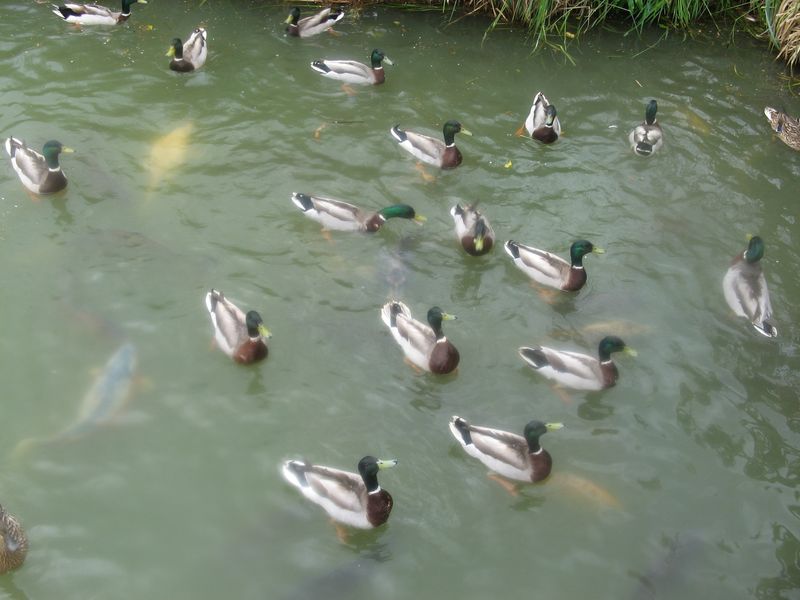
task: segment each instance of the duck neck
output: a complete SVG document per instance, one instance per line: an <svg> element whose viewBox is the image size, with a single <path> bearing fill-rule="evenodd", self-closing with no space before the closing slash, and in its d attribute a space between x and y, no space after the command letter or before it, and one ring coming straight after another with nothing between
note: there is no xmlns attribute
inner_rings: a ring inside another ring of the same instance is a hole
<svg viewBox="0 0 800 600"><path fill-rule="evenodd" d="M365 474L361 476L366 487L368 494L375 494L381 491L376 474Z"/></svg>
<svg viewBox="0 0 800 600"><path fill-rule="evenodd" d="M538 455L542 453L543 449L540 444L538 436L534 437L529 437L527 440L529 453L533 455Z"/></svg>

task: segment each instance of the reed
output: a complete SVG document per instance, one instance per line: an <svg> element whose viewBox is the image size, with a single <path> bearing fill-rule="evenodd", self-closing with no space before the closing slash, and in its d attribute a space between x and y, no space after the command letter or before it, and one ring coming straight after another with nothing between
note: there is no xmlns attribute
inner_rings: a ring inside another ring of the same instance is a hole
<svg viewBox="0 0 800 600"><path fill-rule="evenodd" d="M765 0L765 12L770 35L773 42L779 49L778 56L784 58L792 67L800 62L800 2L796 0ZM776 4L778 9L773 13Z"/></svg>

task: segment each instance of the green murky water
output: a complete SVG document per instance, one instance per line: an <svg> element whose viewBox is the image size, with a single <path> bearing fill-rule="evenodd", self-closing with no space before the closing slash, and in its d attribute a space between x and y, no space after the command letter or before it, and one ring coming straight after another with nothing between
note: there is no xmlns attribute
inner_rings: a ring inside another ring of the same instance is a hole
<svg viewBox="0 0 800 600"><path fill-rule="evenodd" d="M35 448L26 459L2 461L0 500L26 524L32 546L24 569L0 579L0 598L477 598L515 596L581 598L790 598L798 595L798 437L797 208L800 155L774 139L761 112L767 103L800 112L768 50L744 38L688 40L596 32L571 49L575 65L547 52L532 57L520 32L495 32L481 45L485 21L469 18L447 28L442 16L372 9L337 26L342 35L296 40L282 33L287 7L218 0L205 3L153 0L118 29L77 30L53 17L47 4L14 0L0 6L0 131L39 145L53 137L77 150L61 159L70 185L61 197L31 202L5 158L0 187L0 238L3 278L1 456L9 457L21 439L51 435L73 421L100 368L125 341L135 345L140 378L118 422L73 442ZM400 460L380 481L396 500L389 526L339 542L324 514L281 480L277 464L297 455L350 470L365 453ZM608 252L586 260L590 283L577 295L547 303L499 248L482 259L467 257L453 239L450 205L478 200L502 241L511 238L566 255L570 240L586 236ZM551 481L511 497L456 445L446 426L451 414L518 432L531 417L567 425L542 439L556 463ZM590 350L605 333L619 333L640 355L617 359L622 378L615 389L562 399L515 355L518 345L542 344ZM440 379L413 373L379 319L379 306L395 294L420 314L435 303L460 317L445 328L463 358L457 375ZM722 275L750 231L766 240L765 268L781 337L768 341L727 310L721 291ZM213 348L202 296L211 285L261 313L274 335L267 362L242 369ZM292 191L332 195L374 208L403 200L429 218L424 227L392 220L377 236L334 234L329 242L288 200ZM445 119L458 118L476 135L457 138L465 164L426 182L387 132L394 123L434 134ZM315 57L365 59L376 45L395 61L384 86L349 95L307 67ZM539 89L558 105L564 136L546 148L513 135ZM186 76L166 70L168 42L203 23L209 31L210 59L202 71ZM661 153L645 161L629 152L626 134L656 97L667 143Z"/></svg>

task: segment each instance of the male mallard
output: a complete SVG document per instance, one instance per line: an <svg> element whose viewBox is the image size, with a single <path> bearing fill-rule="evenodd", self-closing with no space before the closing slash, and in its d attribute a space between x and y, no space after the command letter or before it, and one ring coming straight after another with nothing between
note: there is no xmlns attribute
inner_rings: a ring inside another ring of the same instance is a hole
<svg viewBox="0 0 800 600"><path fill-rule="evenodd" d="M794 149L800 151L800 119L790 117L788 114L770 107L765 107L764 113L770 123L771 128L775 131L780 139L789 146Z"/></svg>
<svg viewBox="0 0 800 600"><path fill-rule="evenodd" d="M513 260L516 266L532 279L540 284L564 291L576 291L582 288L588 278L582 263L583 257L590 252L601 254L604 250L595 246L587 240L578 240L572 243L570 250L571 264L558 256L546 251L528 246L509 240L504 245L505 251Z"/></svg>
<svg viewBox="0 0 800 600"><path fill-rule="evenodd" d="M311 63L311 68L326 77L353 84L372 85L382 84L386 80L382 62L392 65L392 61L379 49L373 49L371 56L371 67L359 62L350 60L317 60Z"/></svg>
<svg viewBox="0 0 800 600"><path fill-rule="evenodd" d="M192 33L186 44L182 43L181 38L174 38L166 56L173 57L168 66L171 70L179 72L189 72L198 69L204 65L207 57L207 33L205 29L201 28L196 28Z"/></svg>
<svg viewBox="0 0 800 600"><path fill-rule="evenodd" d="M643 156L649 156L657 151L663 144L663 133L660 124L656 121L657 103L654 99L647 104L644 122L634 128L629 135L629 143L636 154Z"/></svg>
<svg viewBox="0 0 800 600"><path fill-rule="evenodd" d="M764 254L764 241L758 236L750 237L747 249L735 257L731 266L727 271L723 279L723 288L725 299L732 310L739 316L747 318L758 332L768 337L776 337L778 333L776 327L769 322L772 316L772 309L767 285L760 261Z"/></svg>
<svg viewBox="0 0 800 600"><path fill-rule="evenodd" d="M310 196L303 193L294 192L291 198L293 203L308 217L322 224L324 228L330 230L372 232L378 231L388 218L400 218L411 219L420 224L426 220L423 216L417 215L411 206L404 204L394 204L375 212L366 211L354 205L343 201L321 196Z"/></svg>
<svg viewBox="0 0 800 600"><path fill-rule="evenodd" d="M15 517L9 513L0 504L0 576L18 568L24 563L28 549L28 540L22 527Z"/></svg>
<svg viewBox="0 0 800 600"><path fill-rule="evenodd" d="M390 129L390 134L394 137L401 147L423 162L446 169L454 168L461 164L462 156L455 144L454 138L455 134L460 132L469 135L473 135L457 121L449 120L444 124L443 129L444 142L432 137L414 132L401 130L398 124Z"/></svg>
<svg viewBox="0 0 800 600"><path fill-rule="evenodd" d="M365 456L358 463L359 474L319 465L315 465L303 460L288 460L282 466L282 474L286 481L300 490L306 498L319 505L336 521L358 528L369 529L380 526L388 520L393 504L391 495L380 487L377 476L379 470L394 467L398 460L380 460L371 456Z"/></svg>
<svg viewBox="0 0 800 600"><path fill-rule="evenodd" d="M561 134L561 129L560 122L557 116L556 107L549 102L542 92L538 92L534 98L530 112L525 122L524 126L528 134L533 138L543 143L548 144L555 142Z"/></svg>
<svg viewBox="0 0 800 600"><path fill-rule="evenodd" d="M228 299L219 291L212 289L205 297L206 306L211 318L215 333L215 340L219 347L236 362L244 364L252 363L265 359L268 353L267 340L271 335L265 326L258 312L251 310L246 314Z"/></svg>
<svg viewBox="0 0 800 600"><path fill-rule="evenodd" d="M290 36L301 37L309 37L323 32L329 29L344 17L344 12L338 10L333 11L329 8L324 9L314 15L300 19L300 9L297 7L293 7L285 22L287 26L286 30Z"/></svg>
<svg viewBox="0 0 800 600"><path fill-rule="evenodd" d="M469 455L476 458L493 471L509 479L534 483L544 480L549 476L552 466L552 457L540 444L539 437L545 433L563 428L563 423L546 423L536 420L529 421L524 429L524 437L504 430L471 425L462 417L454 416L450 419L449 427L453 435Z"/></svg>
<svg viewBox="0 0 800 600"><path fill-rule="evenodd" d="M70 153L74 151L55 140L45 142L42 155L27 146L24 142L10 136L5 142L5 148L11 159L12 166L18 175L23 185L34 194L50 194L63 190L67 185L67 180L59 164L59 156L61 152Z"/></svg>
<svg viewBox="0 0 800 600"><path fill-rule="evenodd" d="M395 300L383 305L381 312L381 318L388 327L409 361L420 369L438 374L446 374L452 372L458 365L460 357L458 351L447 339L442 330L442 320L454 320L455 317L444 312L438 307L432 307L427 314L428 326L412 318L410 309L400 301Z"/></svg>
<svg viewBox="0 0 800 600"><path fill-rule="evenodd" d="M130 17L131 11L131 5L135 3L147 4L147 0L121 0L121 12L115 12L103 6L98 5L94 3L88 4L67 3L61 6L53 5L53 13L60 17L67 22L85 25L113 25L124 22Z"/></svg>
<svg viewBox="0 0 800 600"><path fill-rule="evenodd" d="M586 354L552 349L544 346L530 347L520 347L518 351L523 360L531 367L550 379L570 388L580 390L601 390L615 385L619 375L616 367L611 358L611 353L622 351L635 357L636 352L616 336L607 336L600 341L598 349L599 360Z"/></svg>
<svg viewBox="0 0 800 600"><path fill-rule="evenodd" d="M474 204L463 207L458 203L449 211L455 222L456 234L464 250L470 255L477 256L488 253L493 248L495 236L494 232L488 221L477 209Z"/></svg>

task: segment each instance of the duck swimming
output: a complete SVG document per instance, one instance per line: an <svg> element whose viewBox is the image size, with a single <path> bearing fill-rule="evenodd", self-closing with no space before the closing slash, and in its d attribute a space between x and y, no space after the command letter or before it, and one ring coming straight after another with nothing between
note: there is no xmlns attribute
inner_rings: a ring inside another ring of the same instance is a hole
<svg viewBox="0 0 800 600"><path fill-rule="evenodd" d="M561 129L560 122L557 116L556 107L549 102L542 92L538 92L534 98L529 114L525 122L524 126L529 136L545 144L556 142L561 133Z"/></svg>
<svg viewBox="0 0 800 600"><path fill-rule="evenodd" d="M246 314L219 291L211 289L205 300L215 333L215 340L220 349L237 363L248 364L260 361L266 358L268 354L267 340L271 335L262 320L258 312L251 310Z"/></svg>
<svg viewBox="0 0 800 600"><path fill-rule="evenodd" d="M304 215L318 222L327 230L354 231L373 233L379 230L388 219L393 218L411 219L420 225L426 220L424 216L416 214L414 208L405 204L394 204L373 212L364 210L350 203L323 196L316 196L295 192L291 197L293 203L302 211Z"/></svg>
<svg viewBox="0 0 800 600"><path fill-rule="evenodd" d="M526 424L522 436L503 430L469 424L463 417L453 416L450 420L449 426L452 434L468 454L476 458L494 472L512 480L536 483L546 479L550 474L552 467L552 459L549 453L540 445L539 438L549 431L553 431L563 428L563 423L544 423L535 419Z"/></svg>
<svg viewBox="0 0 800 600"><path fill-rule="evenodd" d="M119 24L127 20L131 14L131 5L136 3L147 4L147 0L121 0L121 12L116 12L96 4L87 4L69 3L59 6L54 5L52 12L67 22L83 25L114 25Z"/></svg>
<svg viewBox="0 0 800 600"><path fill-rule="evenodd" d="M1 575L19 568L24 563L28 549L28 540L24 531L21 525L13 515L6 511L4 507L0 504L0 575Z"/></svg>
<svg viewBox="0 0 800 600"><path fill-rule="evenodd" d="M67 187L67 179L62 170L59 161L59 153L73 153L72 149L65 146L55 140L51 140L45 143L41 154L30 148L22 141L10 136L5 142L5 148L11 159L11 164L25 188L35 194L44 195L59 192Z"/></svg>
<svg viewBox="0 0 800 600"><path fill-rule="evenodd" d="M290 460L283 463L281 470L284 479L299 490L309 500L322 507L331 518L340 523L362 529L372 529L387 522L393 506L392 496L378 484L378 471L393 467L397 464L397 460L381 460L371 456L365 456L358 462L358 474L329 467L318 465L302 460Z"/></svg>
<svg viewBox="0 0 800 600"><path fill-rule="evenodd" d="M301 13L299 7L294 7L285 21L287 25L286 31L290 36L303 38L316 35L328 30L345 16L343 11L332 11L331 8L326 8L311 16L299 19Z"/></svg>
<svg viewBox="0 0 800 600"><path fill-rule="evenodd" d="M506 252L512 259L515 265L529 277L540 284L563 291L576 291L581 289L587 281L587 276L582 261L584 256L590 253L603 254L604 250L595 246L587 240L578 240L572 243L570 249L570 263L556 255L546 251L510 240L505 243L504 248Z"/></svg>
<svg viewBox="0 0 800 600"><path fill-rule="evenodd" d="M795 150L800 151L800 119L790 117L786 113L770 107L765 107L764 113L770 123L772 129L784 143Z"/></svg>
<svg viewBox="0 0 800 600"><path fill-rule="evenodd" d="M579 390L601 390L614 386L619 376L618 370L611 357L612 353L621 351L636 357L636 352L625 344L623 340L615 336L606 336L600 342L598 348L598 359L586 354L554 349L543 346L529 347L520 347L518 351L522 359L532 368L548 378L568 388Z"/></svg>
<svg viewBox="0 0 800 600"><path fill-rule="evenodd" d="M495 235L489 222L483 214L479 212L474 204L462 207L459 203L451 208L450 213L454 221L456 234L464 250L473 257L488 253L494 247Z"/></svg>
<svg viewBox="0 0 800 600"><path fill-rule="evenodd" d="M457 368L460 359L459 352L442 332L442 320L454 320L455 317L443 312L439 307L433 306L427 313L428 326L412 318L410 308L400 301L395 300L383 305L380 316L390 330L395 340L399 344L408 360L420 369L437 374L448 374Z"/></svg>
<svg viewBox="0 0 800 600"><path fill-rule="evenodd" d="M402 148L421 161L445 169L453 169L462 163L462 155L455 143L455 134L460 132L470 136L473 135L456 120L448 120L443 127L443 133L444 141L425 135L400 129L398 124L390 129L390 133Z"/></svg>
<svg viewBox="0 0 800 600"><path fill-rule="evenodd" d="M311 68L323 76L350 84L369 85L378 85L384 83L385 77L383 62L392 66L392 61L379 49L374 49L371 54L371 66L352 60L316 60L311 63Z"/></svg>
<svg viewBox="0 0 800 600"><path fill-rule="evenodd" d="M754 236L749 239L748 246L744 252L734 257L732 264L723 277L723 290L726 301L730 308L739 316L747 318L758 332L767 337L777 337L778 333L777 329L770 321L772 317L772 310L769 292L761 263L764 253L764 241L758 236Z"/></svg>
<svg viewBox="0 0 800 600"><path fill-rule="evenodd" d="M641 156L649 156L653 154L663 146L663 131L656 119L657 107L657 102L653 99L647 104L644 122L634 128L629 135L629 142L634 152Z"/></svg>
<svg viewBox="0 0 800 600"><path fill-rule="evenodd" d="M200 68L204 65L206 60L208 51L207 44L207 33L205 29L201 28L196 28L192 33L186 43L182 43L181 38L174 38L166 56L173 58L169 64L169 68L174 71L181 72L190 72Z"/></svg>

